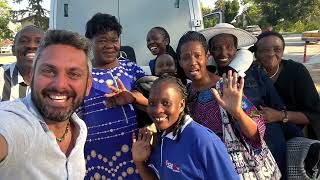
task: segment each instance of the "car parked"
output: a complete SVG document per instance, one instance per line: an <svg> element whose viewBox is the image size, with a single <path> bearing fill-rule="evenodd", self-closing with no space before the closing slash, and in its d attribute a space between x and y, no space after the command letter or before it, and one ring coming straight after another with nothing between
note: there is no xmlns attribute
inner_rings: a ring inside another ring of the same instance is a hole
<svg viewBox="0 0 320 180"><path fill-rule="evenodd" d="M252 35L257 36L261 34L262 32L261 28L257 25L251 25L249 26L248 26L244 29L247 31L251 33Z"/></svg>
<svg viewBox="0 0 320 180"><path fill-rule="evenodd" d="M7 46L0 47L0 53L12 53L12 46L11 45L7 45Z"/></svg>
<svg viewBox="0 0 320 180"><path fill-rule="evenodd" d="M306 43L315 42L320 42L320 30L315 30L311 31L307 31L303 32L301 37L302 41L305 41Z"/></svg>

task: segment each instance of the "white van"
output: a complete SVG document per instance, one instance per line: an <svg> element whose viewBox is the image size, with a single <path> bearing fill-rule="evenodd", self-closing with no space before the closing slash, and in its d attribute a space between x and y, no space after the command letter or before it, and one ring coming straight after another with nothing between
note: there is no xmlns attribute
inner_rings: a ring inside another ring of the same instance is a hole
<svg viewBox="0 0 320 180"><path fill-rule="evenodd" d="M154 58L147 48L146 45L146 36L148 31L155 26L162 26L169 32L171 41L171 46L175 49L179 39L187 30L199 30L203 29L203 25L202 14L199 0L51 0L50 29L65 29L78 32L84 35L86 22L95 14L99 12L111 14L117 17L123 27L123 32L121 36L121 46L130 46L134 48L137 64L141 66L147 65L150 59Z"/></svg>

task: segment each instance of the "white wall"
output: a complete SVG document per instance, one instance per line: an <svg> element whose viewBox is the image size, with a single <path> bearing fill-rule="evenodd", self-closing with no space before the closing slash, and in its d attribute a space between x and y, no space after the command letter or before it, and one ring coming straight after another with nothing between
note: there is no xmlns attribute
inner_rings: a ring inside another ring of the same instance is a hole
<svg viewBox="0 0 320 180"><path fill-rule="evenodd" d="M155 26L162 26L169 32L171 39L171 44L175 49L178 41L182 34L192 29L191 19L195 18L190 16L190 12L194 12L194 10L189 8L190 0L179 0L180 4L179 8L174 7L176 0L51 0L55 1L51 6L51 11L56 3L56 13L52 12L51 20L50 24L54 24L52 22L55 16L55 25L51 25L58 29L65 29L79 32L84 35L86 22L97 12L108 13L114 15L119 18L120 16L120 22L123 27L123 32L121 36L121 41L122 45L128 45L134 48L136 55L137 63L140 65L147 65L150 59L154 58L146 47L146 36L148 31ZM64 17L64 4L68 4L68 11L69 17ZM194 0L193 5L194 7L200 0ZM196 9L197 14L199 9Z"/></svg>

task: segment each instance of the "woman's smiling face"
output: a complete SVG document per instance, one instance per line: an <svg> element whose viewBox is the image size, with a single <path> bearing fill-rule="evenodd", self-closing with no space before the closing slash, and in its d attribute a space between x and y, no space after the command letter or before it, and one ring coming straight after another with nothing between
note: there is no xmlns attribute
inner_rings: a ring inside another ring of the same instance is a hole
<svg viewBox="0 0 320 180"><path fill-rule="evenodd" d="M166 47L169 43L169 40L161 33L159 29L152 29L148 32L146 40L147 42L147 46L150 51L152 54L157 56L165 53L166 51Z"/></svg>
<svg viewBox="0 0 320 180"><path fill-rule="evenodd" d="M164 82L161 82L157 85L152 88L150 93L149 100L149 104L147 108L147 112L155 124L157 128L158 129L163 131L164 130L170 132L179 118L179 117L185 106L185 101L180 93L181 92L177 90L177 85L163 81Z"/></svg>

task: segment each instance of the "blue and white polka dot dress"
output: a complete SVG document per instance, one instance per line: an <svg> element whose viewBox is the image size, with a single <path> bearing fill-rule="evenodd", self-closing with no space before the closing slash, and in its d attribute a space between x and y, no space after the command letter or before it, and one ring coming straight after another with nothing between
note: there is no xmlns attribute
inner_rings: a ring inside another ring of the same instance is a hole
<svg viewBox="0 0 320 180"><path fill-rule="evenodd" d="M88 135L85 147L85 155L87 170L86 179L140 179L136 171L131 156L132 132L138 129L135 112L132 105L120 106L112 108L107 108L104 102L108 100L104 96L105 92L110 94L111 90L107 88L107 85L117 86L116 78L120 78L127 90L131 90L136 80L144 75L144 71L135 64L135 63L128 60L119 60L119 66L112 69L93 69L92 75L93 77L93 84L89 96L85 98L84 104L81 110L82 116L88 127Z"/></svg>

